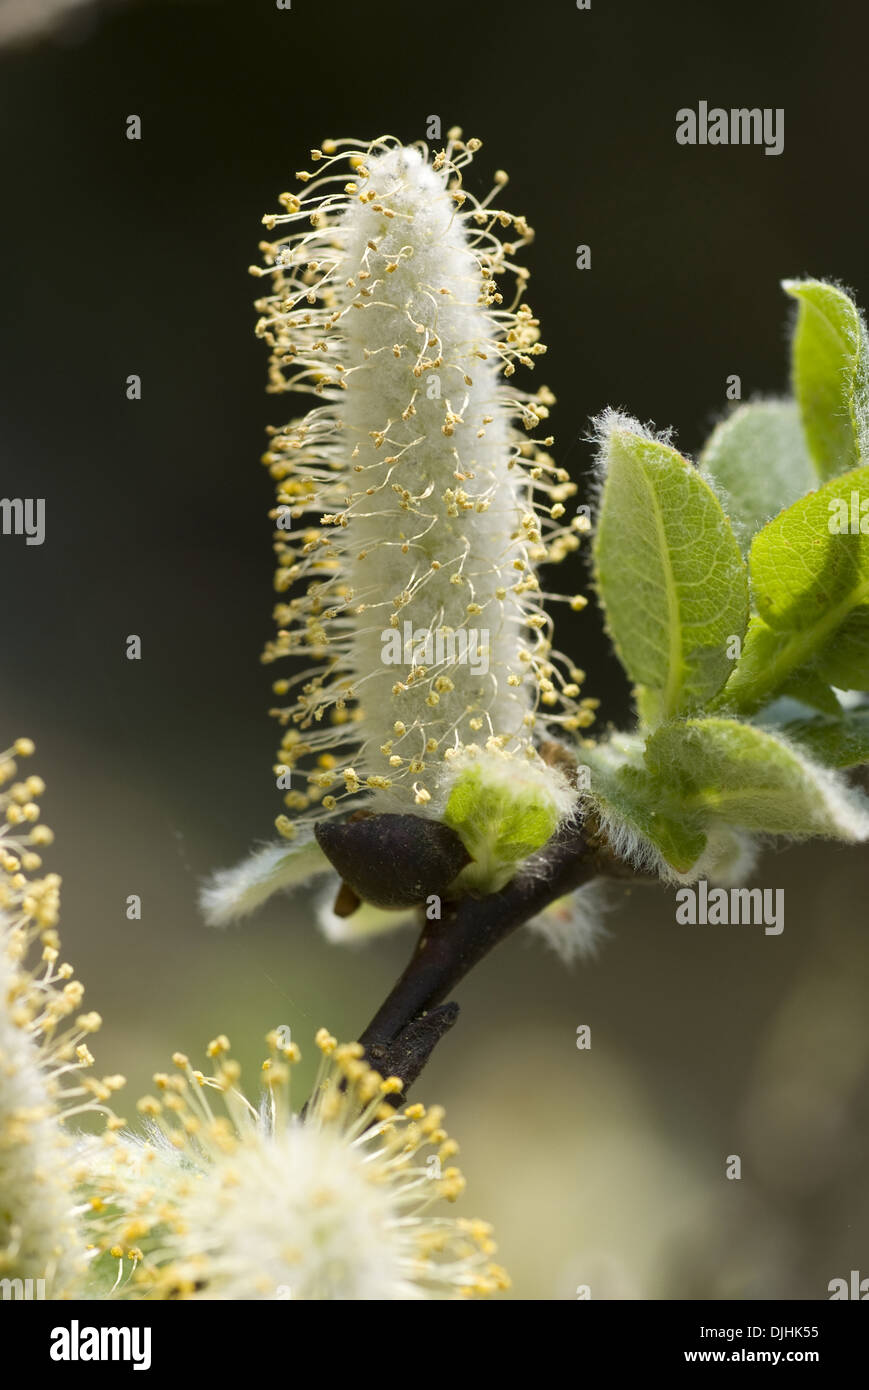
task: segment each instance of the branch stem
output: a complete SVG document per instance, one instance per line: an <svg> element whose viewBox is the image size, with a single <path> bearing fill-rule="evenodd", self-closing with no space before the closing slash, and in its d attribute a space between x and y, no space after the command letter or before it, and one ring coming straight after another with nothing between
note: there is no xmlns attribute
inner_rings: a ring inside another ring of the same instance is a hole
<svg viewBox="0 0 869 1390"><path fill-rule="evenodd" d="M500 892L476 899L468 897L447 905L441 920L426 921L407 967L359 1039L374 1066L401 1076L407 1087L423 1068L440 1037L454 1024L459 1006L442 1004L449 993L483 957L515 930L560 897L585 884L599 872L595 854L587 842L582 827L570 827L559 832L540 855L526 863L521 872Z"/></svg>

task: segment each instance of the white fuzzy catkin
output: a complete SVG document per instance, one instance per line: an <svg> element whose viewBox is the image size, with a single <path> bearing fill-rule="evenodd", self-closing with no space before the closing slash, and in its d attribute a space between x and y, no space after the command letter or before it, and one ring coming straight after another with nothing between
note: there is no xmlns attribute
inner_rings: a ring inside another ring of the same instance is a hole
<svg viewBox="0 0 869 1390"><path fill-rule="evenodd" d="M449 762L463 747L487 745L534 762L543 725L578 729L592 721L591 709L575 703L583 673L564 667L551 646L551 622L536 570L576 549L582 519L562 520L575 487L544 451L552 440L533 437L553 397L543 388L531 397L505 381L544 351L534 314L519 302L525 276L513 256L532 236L524 220L490 205L507 176L499 172L491 194L480 202L462 187L462 170L480 144L453 132L446 149L429 160L425 146L405 147L387 137L371 143L328 141L312 155L323 174L301 196L282 194L283 213L263 220L282 235L262 247L273 293L259 302L258 332L272 349L270 390L309 391L319 398L306 418L273 432L265 460L277 482L276 539L278 592L278 634L263 653L266 662L291 654L308 657L305 671L273 686L292 700L274 711L285 729L276 768L293 774L285 799L289 811L323 815L369 800L371 809L440 815L447 795ZM518 277L515 303L506 307L495 279L510 271ZM398 644L401 663L384 661L390 642ZM281 815L278 828L290 838L297 827ZM511 228L513 240L501 241L497 229Z"/></svg>
<svg viewBox="0 0 869 1390"><path fill-rule="evenodd" d="M121 1077L94 1078L87 1074L94 1063L87 1042L100 1025L99 1014L81 1011L84 990L71 966L61 961L57 928L60 879L54 874L29 878L42 865L38 849L52 841L51 831L40 822L37 800L45 786L37 775L15 781L16 757L29 757L34 750L31 740L19 738L12 749L0 753L0 1279L9 1280L7 1298L57 1298L74 1296L83 1286L88 1259L70 1162L73 1147L63 1123L85 1111L101 1111L113 1118L105 1102L124 1083Z"/></svg>
<svg viewBox="0 0 869 1390"><path fill-rule="evenodd" d="M376 1074L363 1060L359 1043L341 1046L323 1029L316 1038L323 1057L303 1121L290 1107L291 1074L300 1052L294 1043L269 1034L270 1055L263 1067L264 1098L258 1110L243 1094L238 1064L228 1056L229 1041L221 1034L207 1049L217 1071L211 1078L193 1071L186 1056L174 1054L175 1074L156 1074L157 1093L138 1102L150 1130L146 1141L122 1132L112 1148L85 1145L81 1156L92 1201L89 1226L96 1253L94 1273L97 1288L110 1276L116 1297L145 1299L390 1301L488 1296L508 1286L507 1275L490 1259L496 1250L488 1224L442 1214L441 1203L459 1199L465 1180L451 1161L458 1147L442 1127L443 1109L413 1104L399 1111L385 1100L401 1093L401 1081Z"/></svg>
<svg viewBox="0 0 869 1390"><path fill-rule="evenodd" d="M25 978L14 958L11 920L0 912L0 1278L32 1282L30 1297L57 1297L82 1280L85 1271L84 1240L78 1238L73 1211L76 1202L67 1175L69 1154L52 1091L51 1078L44 1068L38 1041L32 1035L22 994ZM25 1284L17 1297L25 1297Z"/></svg>

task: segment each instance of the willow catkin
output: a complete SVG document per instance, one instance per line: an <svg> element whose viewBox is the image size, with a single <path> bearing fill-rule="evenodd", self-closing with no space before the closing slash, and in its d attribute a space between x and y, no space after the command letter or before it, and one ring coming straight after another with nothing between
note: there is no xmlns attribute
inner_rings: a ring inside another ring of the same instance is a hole
<svg viewBox="0 0 869 1390"><path fill-rule="evenodd" d="M492 761L499 778L532 779L558 802L566 800L563 782L536 752L544 730L582 728L593 716L576 702L581 676L553 653L551 623L537 569L576 548L583 521L565 511L575 486L545 452L552 439L537 437L553 397L544 387L532 395L511 386L517 366L531 367L544 351L537 320L520 299L527 274L513 258L533 236L524 219L492 205L507 176L499 172L491 194L480 202L462 187L462 173L480 142L455 137L438 155L384 138L370 144L333 140L312 152L319 177L303 172L304 194L281 196L284 212L264 219L278 237L262 246L273 292L258 302L258 332L271 347L270 390L309 392L318 398L305 418L272 432L265 460L277 484L276 537L279 632L263 654L268 663L288 655L306 657L304 670L273 685L288 701L274 711L284 728L276 771L289 810L307 818L365 803L371 809L441 815L459 768ZM508 272L517 278L516 299L506 305L500 285ZM292 838L299 817L282 816L278 828Z"/></svg>

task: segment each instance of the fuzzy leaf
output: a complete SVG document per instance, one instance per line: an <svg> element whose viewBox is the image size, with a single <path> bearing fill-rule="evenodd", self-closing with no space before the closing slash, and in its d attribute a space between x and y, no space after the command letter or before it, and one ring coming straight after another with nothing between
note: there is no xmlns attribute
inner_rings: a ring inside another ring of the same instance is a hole
<svg viewBox="0 0 869 1390"><path fill-rule="evenodd" d="M818 717L793 721L783 728L784 735L794 740L812 757L829 766L845 768L869 762L869 707L847 712L838 718Z"/></svg>
<svg viewBox="0 0 869 1390"><path fill-rule="evenodd" d="M809 667L822 682L843 689L864 689L869 683L869 535L860 532L859 500L869 498L869 466L838 477L788 508L755 536L750 553L751 582L758 615L751 620L741 659L718 703L749 712L786 686L793 676ZM852 496L857 498L858 529L839 532L830 528L841 523L843 511L852 517Z"/></svg>
<svg viewBox="0 0 869 1390"><path fill-rule="evenodd" d="M660 871L662 860L679 874L687 874L706 848L706 836L693 815L682 816L678 806L664 808L665 790L644 764L642 740L629 736L619 735L583 754L591 768L590 802L616 856L640 869Z"/></svg>
<svg viewBox="0 0 869 1390"><path fill-rule="evenodd" d="M707 441L698 465L713 481L720 493L735 533L745 554L757 529L815 486L816 478L807 451L798 409L794 402L765 401L743 405L721 422Z"/></svg>
<svg viewBox="0 0 869 1390"><path fill-rule="evenodd" d="M794 504L759 532L752 546L750 560L752 586L759 615L770 627L790 631L814 630L831 622L827 610L842 605L847 613L869 599L869 534L851 533L840 534L830 529L838 521L843 504L847 511L851 492L869 500L869 466L838 477Z"/></svg>
<svg viewBox="0 0 869 1390"><path fill-rule="evenodd" d="M331 865L310 833L294 845L285 841L261 847L233 868L216 872L200 891L200 906L207 923L212 926L223 926L250 914L279 891L291 891L318 876L332 871Z"/></svg>
<svg viewBox="0 0 869 1390"><path fill-rule="evenodd" d="M624 416L604 416L602 459L604 479L595 543L596 576L610 631L626 671L640 689L640 706L651 722L704 705L722 687L733 667L726 650L729 638L744 635L748 612L747 576L739 548L719 502L698 471L676 451Z"/></svg>
<svg viewBox="0 0 869 1390"><path fill-rule="evenodd" d="M706 834L689 820L666 812L662 806L665 796L659 782L645 771L627 768L611 783L602 799L619 818L652 844L667 862L680 874L687 873L706 847Z"/></svg>
<svg viewBox="0 0 869 1390"><path fill-rule="evenodd" d="M484 760L463 768L452 787L444 813L444 824L457 833L473 861L463 873L461 882L480 891L496 891L511 877L517 865L543 846L556 830L559 822L559 806L538 783L524 784L520 774L513 780L496 764L494 769Z"/></svg>
<svg viewBox="0 0 869 1390"><path fill-rule="evenodd" d="M589 802L615 856L641 871L653 871L666 881L691 882L702 876L714 883L730 886L742 883L754 867L757 846L746 832L701 815L686 805L675 791L650 772L643 759L643 742L638 737L618 734L584 752L592 771Z"/></svg>
<svg viewBox="0 0 869 1390"><path fill-rule="evenodd" d="M816 280L782 282L784 290L800 303L792 347L793 390L799 404L809 450L820 478L825 480L854 467L869 454L869 342L862 317L850 297L836 285Z"/></svg>
<svg viewBox="0 0 869 1390"><path fill-rule="evenodd" d="M864 605L851 614L838 631L834 639L828 643L817 663L817 668L823 679L840 689L864 691L869 689L869 609Z"/></svg>
<svg viewBox="0 0 869 1390"><path fill-rule="evenodd" d="M781 689L782 696L791 698L827 714L838 715L841 709L839 701L831 686L809 668L805 668L784 683Z"/></svg>
<svg viewBox="0 0 869 1390"><path fill-rule="evenodd" d="M863 840L869 835L869 803L864 796L839 780L835 774L809 760L797 746L762 728L730 719L710 718L672 722L657 729L646 744L646 762L651 772L684 806L703 817L758 831L800 837L816 835L850 841Z"/></svg>

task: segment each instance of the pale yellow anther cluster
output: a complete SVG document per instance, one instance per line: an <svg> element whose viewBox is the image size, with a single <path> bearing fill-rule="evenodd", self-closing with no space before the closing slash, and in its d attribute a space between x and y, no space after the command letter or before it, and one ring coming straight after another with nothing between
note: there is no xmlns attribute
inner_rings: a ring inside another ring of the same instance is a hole
<svg viewBox="0 0 869 1390"><path fill-rule="evenodd" d="M82 1284L87 1262L85 1242L79 1227L70 1158L73 1146L66 1122L86 1112L103 1114L109 1130L121 1126L109 1103L125 1081L118 1075L98 1077L89 1073L95 1061L86 1040L100 1028L100 1015L82 1009L84 988L62 956L58 930L60 877L52 873L41 875L40 848L53 842L50 830L39 822L38 799L46 787L35 774L19 780L16 760L33 754L33 742L23 737L0 756L0 1197L0 1278L45 1280L45 1297L71 1296Z"/></svg>
<svg viewBox="0 0 869 1390"><path fill-rule="evenodd" d="M359 1043L341 1045L323 1028L315 1038L322 1058L303 1120L289 1103L292 1071L301 1058L298 1047L276 1030L266 1036L269 1054L262 1067L264 1102L257 1109L240 1089L240 1068L230 1055L228 1038L220 1034L206 1049L215 1069L210 1076L194 1070L185 1054L174 1054L174 1072L154 1075L154 1092L142 1098L138 1108L161 1142L135 1143L125 1134L114 1135L111 1151L96 1165L90 1160L91 1228L98 1258L118 1261L116 1295L137 1298L234 1298L357 1299L461 1298L491 1294L509 1285L505 1273L490 1260L496 1250L488 1224L433 1215L431 1208L461 1196L465 1180L451 1161L458 1148L443 1128L443 1109L413 1104L399 1112L389 1100L403 1090L399 1078L381 1076L366 1063Z"/></svg>

